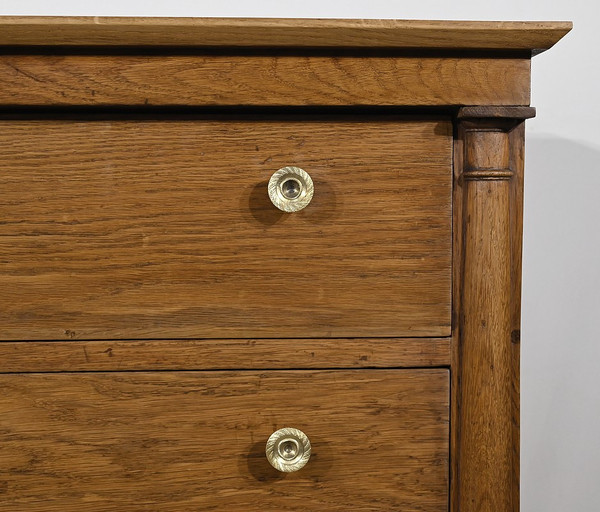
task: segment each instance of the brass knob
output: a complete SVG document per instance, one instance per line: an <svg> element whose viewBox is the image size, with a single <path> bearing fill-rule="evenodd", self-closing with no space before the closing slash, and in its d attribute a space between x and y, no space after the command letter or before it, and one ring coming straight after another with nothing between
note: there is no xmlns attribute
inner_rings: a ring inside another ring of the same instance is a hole
<svg viewBox="0 0 600 512"><path fill-rule="evenodd" d="M306 465L311 455L311 445L307 436L301 431L295 428L285 427L274 432L267 441L266 448L266 455L269 462L274 468L282 472L292 472L297 471Z"/></svg>
<svg viewBox="0 0 600 512"><path fill-rule="evenodd" d="M308 173L299 167L287 166L276 171L271 177L268 184L268 190L269 196L273 204L279 209L285 212L296 212L306 207L312 199L314 191L313 181Z"/></svg>

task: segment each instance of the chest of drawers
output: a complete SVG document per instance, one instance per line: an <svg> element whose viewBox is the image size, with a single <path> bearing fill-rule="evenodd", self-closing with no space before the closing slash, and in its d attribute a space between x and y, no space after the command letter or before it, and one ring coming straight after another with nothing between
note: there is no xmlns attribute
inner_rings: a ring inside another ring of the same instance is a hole
<svg viewBox="0 0 600 512"><path fill-rule="evenodd" d="M0 404L0 511L223 510L493 512L518 511L519 427L519 312L524 120L535 115L529 104L530 56L550 47L570 29L570 23L517 23L324 20L65 18L0 18Z"/></svg>

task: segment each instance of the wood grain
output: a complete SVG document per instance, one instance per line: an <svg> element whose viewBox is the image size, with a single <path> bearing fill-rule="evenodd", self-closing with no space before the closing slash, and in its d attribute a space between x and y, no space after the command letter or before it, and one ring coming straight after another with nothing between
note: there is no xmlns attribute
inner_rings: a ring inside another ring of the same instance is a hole
<svg viewBox="0 0 600 512"><path fill-rule="evenodd" d="M510 199L511 255L511 354L512 370L511 374L512 394L512 474L513 478L512 487L512 502L514 512L518 512L520 501L520 356L521 324L521 294L523 219L524 157L525 123L520 123L510 131L511 164L514 174L511 183Z"/></svg>
<svg viewBox="0 0 600 512"><path fill-rule="evenodd" d="M120 47L124 46L259 47L309 48L314 47L345 48L397 48L542 50L549 48L571 30L572 22L501 22L331 19L200 18L64 17L5 17L0 17L0 45L24 45L47 46L55 45Z"/></svg>
<svg viewBox="0 0 600 512"><path fill-rule="evenodd" d="M453 223L452 234L453 238L452 293L451 377L451 392L450 473L449 512L459 512L460 474L459 460L460 446L460 433L461 423L460 419L461 403L461 342L462 304L463 245L464 225L463 215L465 210L463 188L464 182L462 175L465 169L464 158L465 153L464 138L457 135L454 139L453 164ZM456 128L458 132L458 122Z"/></svg>
<svg viewBox="0 0 600 512"><path fill-rule="evenodd" d="M519 343L524 119L535 115L529 104L530 56L555 44L571 27L570 23L431 22L387 20L296 20L0 17L0 154L3 164L0 170L0 340L0 393L0 510L54 511L169 510L330 510L442 512L465 512L517 512L519 508ZM266 196L266 179L284 164L306 167L316 182L316 198L306 211L288 216L273 209ZM304 429L313 441L314 457L302 473L284 476L269 468L263 446L270 432L288 424ZM448 118L373 116L314 115L318 108L357 106L460 107L454 142ZM231 115L207 115L219 107L276 107ZM313 116L271 114L306 105Z"/></svg>
<svg viewBox="0 0 600 512"><path fill-rule="evenodd" d="M519 465L520 453L520 336L521 288L523 201L524 149L525 125L522 121L535 116L535 109L527 107L464 107L458 113L459 119L473 119L488 120L480 127L485 130L495 127L507 131L509 147L509 169L511 173L510 185L510 243L511 277L510 303L511 309L511 328L512 438L512 510L518 512L520 499L520 469ZM461 226L460 215L461 208L460 195L461 185L455 186L454 206L455 226ZM460 175L463 169L462 160L462 137L457 137L455 144L455 156L460 157L460 161L455 159L455 167ZM459 251L462 244L459 239L455 244L454 255L455 261L461 261ZM456 411L461 407L453 407L453 422L456 422ZM461 365L453 362L454 376ZM453 497L457 498L456 485L453 484ZM455 284L454 297L460 297ZM456 327L452 336L458 340ZM459 300L455 300L455 307L460 308ZM452 470L456 472L456 464L452 464ZM451 510L458 510L458 504ZM457 442L453 441L453 446L458 446ZM494 123L491 119L499 119ZM453 437L457 437L456 431Z"/></svg>
<svg viewBox="0 0 600 512"><path fill-rule="evenodd" d="M186 106L250 105L259 106L336 106L419 105L423 106L460 105L528 105L530 98L530 60L525 58L389 57L262 56L196 55L0 55L0 105L12 106L18 105L59 106L71 105Z"/></svg>
<svg viewBox="0 0 600 512"><path fill-rule="evenodd" d="M0 428L5 436L0 448L1 511L64 512L85 510L89 512L168 510L175 512L192 510L301 511L305 510L370 512L395 510L427 512L442 512L447 506L449 381L447 370L360 370L309 372L191 372L51 374L0 375ZM289 425L303 430L311 440L312 456L306 467L296 473L282 474L271 468L264 455L265 441L274 430Z"/></svg>
<svg viewBox="0 0 600 512"><path fill-rule="evenodd" d="M460 386L458 404L459 433L453 439L457 462L454 474L458 476L454 509L463 512L518 512L518 423L518 371L515 362L513 334L519 298L515 291L513 264L519 264L521 231L520 200L513 204L519 194L520 178L515 178L515 168L522 170L522 145L517 139L523 135L522 129L512 134L520 119L486 119L461 121L459 132L463 154L462 182L462 276L460 288L459 323Z"/></svg>
<svg viewBox="0 0 600 512"><path fill-rule="evenodd" d="M305 339L291 340L285 339L191 340L128 340L65 342L42 342L32 341L0 343L0 372L118 371L135 370L197 370L220 369L263 369L411 367L450 367L450 338L410 338L396 339L374 338L358 338L354 339Z"/></svg>
<svg viewBox="0 0 600 512"><path fill-rule="evenodd" d="M457 119L514 119L523 120L535 117L536 113L536 108L529 106L499 106L484 105L480 106L465 106L460 108L457 114Z"/></svg>
<svg viewBox="0 0 600 512"><path fill-rule="evenodd" d="M9 121L0 122L2 202L0 206L0 338L10 340L205 338L282 338L444 336L450 334L451 198L451 122L443 119L421 120L381 117L374 120L253 120ZM265 184L274 171L286 165L300 166L312 175L316 191L311 205L301 212L286 214L272 207Z"/></svg>

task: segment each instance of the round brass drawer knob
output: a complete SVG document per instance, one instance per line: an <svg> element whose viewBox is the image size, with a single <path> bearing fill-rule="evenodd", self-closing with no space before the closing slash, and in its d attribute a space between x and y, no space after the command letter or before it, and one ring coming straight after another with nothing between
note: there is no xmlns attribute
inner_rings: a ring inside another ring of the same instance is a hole
<svg viewBox="0 0 600 512"><path fill-rule="evenodd" d="M307 436L301 431L295 428L285 427L274 432L269 438L266 445L266 455L269 462L274 468L282 472L292 472L297 471L306 465L311 455L311 445Z"/></svg>
<svg viewBox="0 0 600 512"><path fill-rule="evenodd" d="M312 199L314 192L313 182L309 174L301 168L292 166L287 166L276 171L271 177L268 184L268 190L269 196L272 202L278 209L289 213L298 211L306 207Z"/></svg>

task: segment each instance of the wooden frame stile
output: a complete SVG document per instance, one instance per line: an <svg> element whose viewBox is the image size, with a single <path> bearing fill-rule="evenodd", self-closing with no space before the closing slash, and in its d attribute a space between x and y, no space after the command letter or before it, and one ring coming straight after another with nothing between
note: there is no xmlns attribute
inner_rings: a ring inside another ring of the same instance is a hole
<svg viewBox="0 0 600 512"><path fill-rule="evenodd" d="M524 120L535 115L535 109L528 107L463 107L458 114L455 139L453 208L454 252L452 381L451 478L451 512L517 512L519 508L519 365L523 174Z"/></svg>

